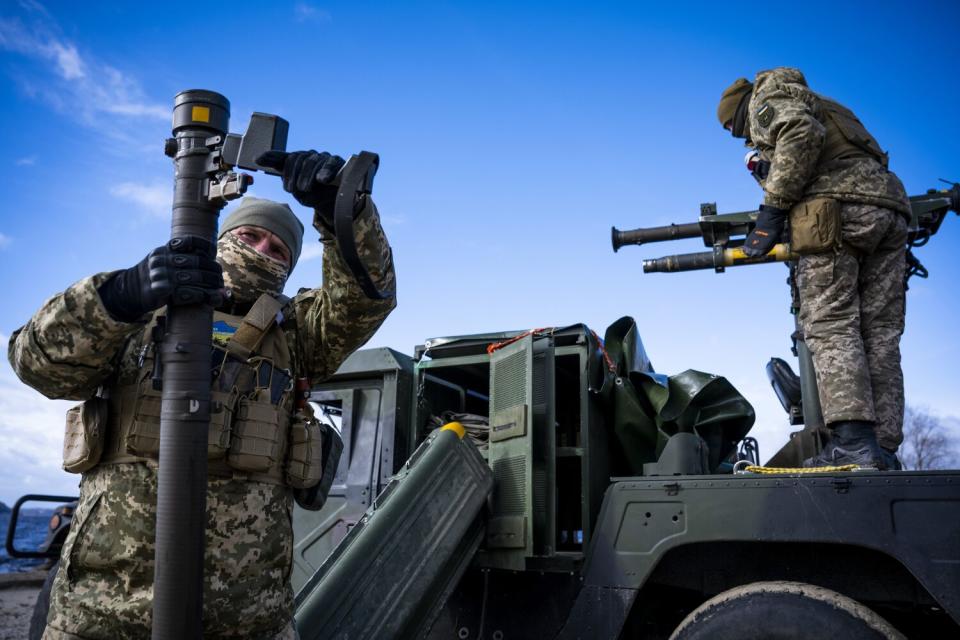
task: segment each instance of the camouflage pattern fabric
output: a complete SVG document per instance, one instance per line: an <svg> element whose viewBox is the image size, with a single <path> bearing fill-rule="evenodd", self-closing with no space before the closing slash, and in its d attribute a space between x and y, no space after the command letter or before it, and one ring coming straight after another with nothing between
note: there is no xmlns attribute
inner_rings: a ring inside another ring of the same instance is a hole
<svg viewBox="0 0 960 640"><path fill-rule="evenodd" d="M813 356L824 417L827 424L843 420L874 421L881 446L894 451L902 440L903 382L900 364L899 340L904 328L904 286L906 221L911 212L904 187L896 175L886 169L877 144L854 116L839 104L810 90L800 70L783 67L757 73L748 110L750 138L747 145L756 147L770 164L767 177L754 176L764 190L764 204L788 210L805 198L828 197L841 201L843 251L800 257L798 275L801 326ZM868 138L876 153L850 142L842 127L857 127L862 138ZM838 124L838 113L850 114L845 125Z"/></svg>
<svg viewBox="0 0 960 640"><path fill-rule="evenodd" d="M890 450L896 450L902 440L904 397L899 344L904 329L906 221L896 212L871 205L845 203L841 208L843 251L804 256L799 259L797 283L801 302L799 318L806 342L812 353L826 425L843 420L863 420L875 422L879 444Z"/></svg>
<svg viewBox="0 0 960 640"><path fill-rule="evenodd" d="M228 232L217 241L217 262L222 266L225 287L230 291L231 299L236 303L253 304L263 292L275 297L282 293L290 269L284 264L268 256L262 254L233 234Z"/></svg>
<svg viewBox="0 0 960 640"><path fill-rule="evenodd" d="M153 464L103 464L83 476L80 501L61 558L61 566L53 587L48 626L86 638L125 639L150 637L156 508L157 471ZM279 485L235 479L210 478L208 490L204 598L204 635L208 638L272 638L290 623L293 592L288 581L292 549L292 495L290 489Z"/></svg>
<svg viewBox="0 0 960 640"><path fill-rule="evenodd" d="M84 400L93 396L98 388L115 372L117 354L128 339L143 330L143 324L118 322L111 318L101 302L96 289L113 274L103 273L79 281L63 292L49 299L25 326L13 332L8 345L8 359L13 369L23 382L49 398L56 399Z"/></svg>
<svg viewBox="0 0 960 640"><path fill-rule="evenodd" d="M48 626L46 627L42 636L42 640L84 640L81 636L60 631ZM268 640L301 640L295 626L295 622L291 622L289 625Z"/></svg>
<svg viewBox="0 0 960 640"><path fill-rule="evenodd" d="M841 201L873 204L910 215L909 204L904 187L898 178L873 157L863 154L853 157L823 161L821 154L830 127L835 127L825 116L823 98L809 89L803 76L797 69L778 68L757 74L748 110L751 143L771 160L769 175L761 182L765 192L765 204L787 210L805 197L830 197Z"/></svg>
<svg viewBox="0 0 960 640"><path fill-rule="evenodd" d="M52 592L48 638L149 638L152 589L156 471L153 464L137 463L103 464L84 474L81 485L81 501L62 554L62 566ZM290 511L292 495L287 487L235 478L210 478L207 496L208 515L204 615L207 638L293 638L292 605L289 580L292 559ZM111 273L86 278L47 301L29 322L11 335L7 357L20 379L50 398L86 399L94 395L98 387L136 378L139 353L148 339L145 330L150 314L134 324L113 321L101 303L96 289ZM346 357L368 340L396 304L395 299L373 301L366 298L347 269L332 238L324 238L323 286L299 292L293 299L296 331L284 331L292 354L294 375L319 381L333 374ZM379 288L396 290L392 254L370 199L354 223L359 254Z"/></svg>
<svg viewBox="0 0 960 640"><path fill-rule="evenodd" d="M366 297L337 249L335 238L321 228L321 240L324 246L323 261L323 288L300 292L293 300L297 326L301 329L297 341L290 344L294 359L316 382L332 375L347 356L370 338L396 304L396 297L380 300L372 300ZM392 254L381 226L379 216L372 201L368 198L365 208L354 221L357 251L376 286L382 291L396 291L396 278ZM330 327L339 328L331 332Z"/></svg>

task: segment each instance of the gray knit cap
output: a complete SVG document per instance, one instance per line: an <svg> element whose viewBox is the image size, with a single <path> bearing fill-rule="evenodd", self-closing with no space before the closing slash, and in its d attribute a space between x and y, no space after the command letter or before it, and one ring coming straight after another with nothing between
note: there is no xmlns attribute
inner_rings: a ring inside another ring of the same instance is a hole
<svg viewBox="0 0 960 640"><path fill-rule="evenodd" d="M301 252L304 229L302 224L287 204L250 196L246 196L241 201L239 205L226 219L220 228L218 239L229 231L238 227L247 225L261 227L275 234L285 243L291 254L290 272L295 267Z"/></svg>

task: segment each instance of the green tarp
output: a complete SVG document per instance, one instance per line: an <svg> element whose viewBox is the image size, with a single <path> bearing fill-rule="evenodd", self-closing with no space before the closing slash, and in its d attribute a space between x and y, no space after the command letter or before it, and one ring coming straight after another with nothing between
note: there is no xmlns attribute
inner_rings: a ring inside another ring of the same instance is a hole
<svg viewBox="0 0 960 640"><path fill-rule="evenodd" d="M607 409L616 439L632 474L642 474L644 463L655 462L669 437L680 432L693 432L704 440L709 450L709 466L711 473L732 453L737 444L749 431L755 420L754 408L725 378L691 369L672 376L666 376L655 372L645 351L633 318L627 316L618 320L607 329L604 339L605 350L616 367L615 373L608 370L601 357L597 364L603 369L603 381L598 392Z"/></svg>

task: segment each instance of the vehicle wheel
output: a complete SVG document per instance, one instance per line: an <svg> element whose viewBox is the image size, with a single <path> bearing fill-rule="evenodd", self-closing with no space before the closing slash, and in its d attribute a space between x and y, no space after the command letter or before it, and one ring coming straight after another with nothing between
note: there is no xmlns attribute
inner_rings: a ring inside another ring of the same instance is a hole
<svg viewBox="0 0 960 640"><path fill-rule="evenodd" d="M705 602L685 618L670 637L670 640L818 640L825 638L843 638L847 640L906 640L904 636L880 616L867 607L839 593L814 585L795 582L758 582L725 591Z"/></svg>
<svg viewBox="0 0 960 640"><path fill-rule="evenodd" d="M28 636L29 640L40 640L46 627L47 617L50 604L51 589L59 567L59 559L50 569L44 582L38 594L31 619Z"/></svg>

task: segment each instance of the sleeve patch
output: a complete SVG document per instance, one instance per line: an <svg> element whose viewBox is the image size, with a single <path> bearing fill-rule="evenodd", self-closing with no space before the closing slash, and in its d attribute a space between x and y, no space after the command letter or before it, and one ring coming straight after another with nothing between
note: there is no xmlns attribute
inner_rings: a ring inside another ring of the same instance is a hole
<svg viewBox="0 0 960 640"><path fill-rule="evenodd" d="M769 126L775 115L775 111L773 107L768 104L763 104L757 112L757 120L760 125L764 127Z"/></svg>

